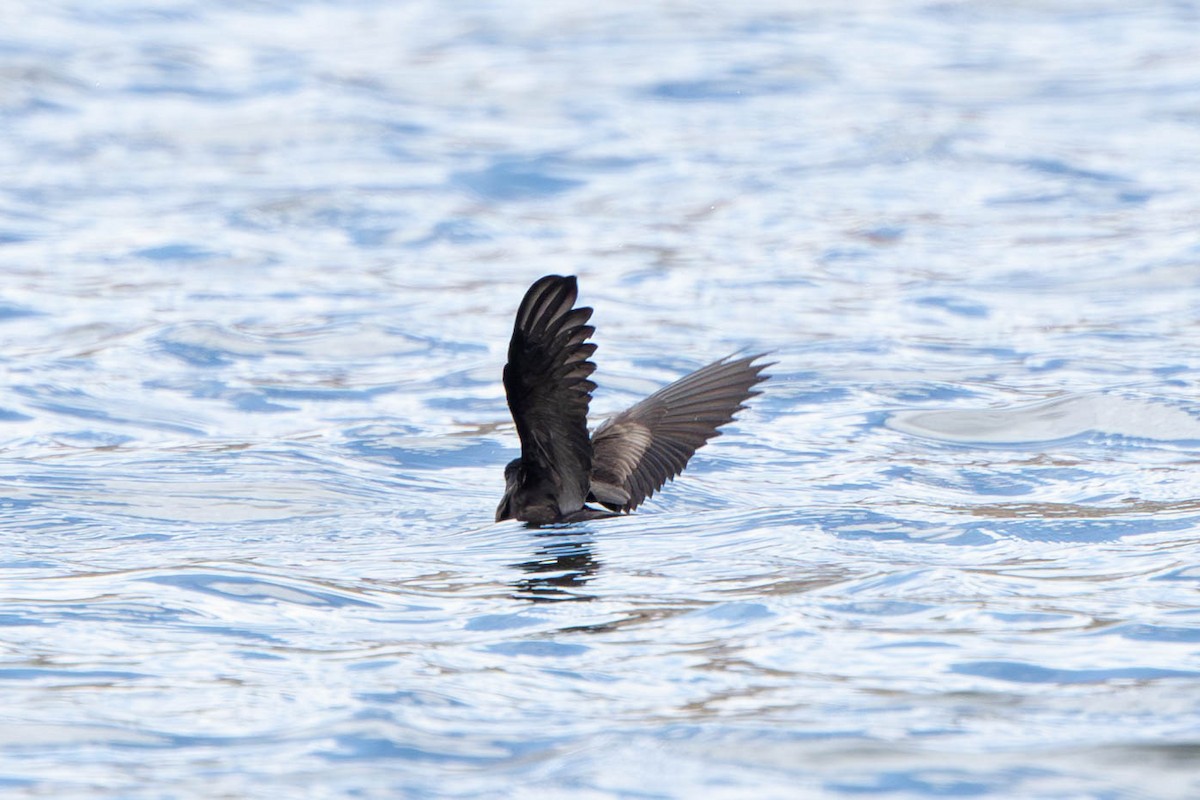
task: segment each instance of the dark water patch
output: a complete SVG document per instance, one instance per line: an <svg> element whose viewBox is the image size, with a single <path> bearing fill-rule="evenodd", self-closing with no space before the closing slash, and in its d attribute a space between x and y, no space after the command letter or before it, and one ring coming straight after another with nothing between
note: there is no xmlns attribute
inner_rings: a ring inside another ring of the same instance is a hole
<svg viewBox="0 0 1200 800"><path fill-rule="evenodd" d="M795 404L820 406L836 403L847 399L850 394L849 390L843 387L826 386L820 387L805 387L802 380L795 380L795 382L781 387L772 386L772 398L780 395L785 392L790 402Z"/></svg>
<svg viewBox="0 0 1200 800"><path fill-rule="evenodd" d="M444 243L456 245L485 243L494 239L493 235L477 221L466 219L458 218L439 222L433 225L427 234L418 238L406 242L406 247L417 248L425 247L433 244Z"/></svg>
<svg viewBox="0 0 1200 800"><path fill-rule="evenodd" d="M204 261L215 258L219 255L204 248L187 243L175 243L139 250L132 253L135 257L162 262L177 262L186 263Z"/></svg>
<svg viewBox="0 0 1200 800"><path fill-rule="evenodd" d="M989 308L984 304L951 296L928 296L919 298L913 301L916 305L941 309L957 316L981 319L989 317Z"/></svg>
<svg viewBox="0 0 1200 800"><path fill-rule="evenodd" d="M1171 643L1184 643L1191 644L1200 643L1200 627L1185 627L1156 625L1141 623L1125 623L1100 632L1096 635L1115 636L1134 641L1141 641Z"/></svg>
<svg viewBox="0 0 1200 800"><path fill-rule="evenodd" d="M61 565L56 562L37 560L22 560L12 560L0 562L0 569L23 569L46 570L56 569Z"/></svg>
<svg viewBox="0 0 1200 800"><path fill-rule="evenodd" d="M287 640L264 632L246 628L239 628L226 625L192 624L188 626L190 630L246 642L259 642L263 644L282 647L288 644ZM277 654L265 653L261 651L254 651L263 659L271 660L275 658Z"/></svg>
<svg viewBox="0 0 1200 800"><path fill-rule="evenodd" d="M31 789L39 785L41 781L32 779L22 778L18 778L0 775L0 787L12 789Z"/></svg>
<svg viewBox="0 0 1200 800"><path fill-rule="evenodd" d="M368 703L382 705L395 705L436 708L468 708L469 704L451 696L422 691L398 690L390 692L364 693L357 695L358 699Z"/></svg>
<svg viewBox="0 0 1200 800"><path fill-rule="evenodd" d="M136 437L109 432L89 430L85 431L61 431L54 433L60 440L81 446L103 448L115 448L137 441Z"/></svg>
<svg viewBox="0 0 1200 800"><path fill-rule="evenodd" d="M1058 159L1042 158L1034 158L1015 162L1019 165L1031 170L1057 176L1086 180L1104 183L1125 182L1129 179L1114 173L1097 171L1080 168Z"/></svg>
<svg viewBox="0 0 1200 800"><path fill-rule="evenodd" d="M481 759L450 752L440 752L418 746L399 744L390 740L377 737L354 735L344 735L335 738L334 742L337 750L319 752L318 755L332 762L363 761L369 762L384 761L420 762L427 761L442 763L476 763Z"/></svg>
<svg viewBox="0 0 1200 800"><path fill-rule="evenodd" d="M877 539L881 541L914 541L923 539L928 532L936 528L935 524L912 520L900 520L886 514L864 509L831 509L828 514L808 519L807 523L800 521L810 515L803 514L795 516L794 523L816 525L840 538L855 540L860 539Z"/></svg>
<svg viewBox="0 0 1200 800"><path fill-rule="evenodd" d="M32 682L46 680L67 684L88 684L97 682L138 680L153 676L144 673L125 671L84 669L78 670L47 668L0 668L0 680L21 681L28 681Z"/></svg>
<svg viewBox="0 0 1200 800"><path fill-rule="evenodd" d="M488 614L473 618L466 623L464 629L470 631L493 631L519 629L544 624L545 619L519 614Z"/></svg>
<svg viewBox="0 0 1200 800"><path fill-rule="evenodd" d="M190 365L200 367L223 367L232 364L234 360L233 354L213 347L208 347L193 343L175 341L165 338L159 338L159 345L162 352L169 356L176 358Z"/></svg>
<svg viewBox="0 0 1200 800"><path fill-rule="evenodd" d="M550 641L520 641L518 642L508 642L490 645L485 649L489 652L507 656L529 656L541 658L558 658L579 656L591 649L584 645L580 645Z"/></svg>
<svg viewBox="0 0 1200 800"><path fill-rule="evenodd" d="M692 616L701 617L719 623L739 627L746 623L768 619L778 616L769 607L761 603L745 602L729 602L721 603L691 612Z"/></svg>
<svg viewBox="0 0 1200 800"><path fill-rule="evenodd" d="M463 412L473 414L480 418L485 418L489 414L493 414L497 411L498 401L493 398L458 398L441 396L443 397L434 397L427 400L427 405L433 408L451 411Z"/></svg>
<svg viewBox="0 0 1200 800"><path fill-rule="evenodd" d="M931 606L924 604L900 601L864 601L846 604L835 604L827 606L832 610L843 613L876 616L904 616L929 611Z"/></svg>
<svg viewBox="0 0 1200 800"><path fill-rule="evenodd" d="M452 177L453 183L484 199L498 202L544 199L565 193L584 185L583 180L556 176L563 168L555 159L537 158L525 160L502 160L482 170L456 173Z"/></svg>
<svg viewBox="0 0 1200 800"><path fill-rule="evenodd" d="M397 735L397 740L376 735L358 734L346 734L333 737L335 749L317 751L317 756L332 762L382 762L417 763L426 762L444 765L487 767L517 759L532 759L536 755L559 748L561 742L536 735L517 740L483 739L462 734L450 734L443 736L422 735L414 731L407 736Z"/></svg>
<svg viewBox="0 0 1200 800"><path fill-rule="evenodd" d="M1196 582L1200 583L1200 567L1196 566L1188 566L1177 569L1174 569L1164 574L1152 577L1151 580L1162 581L1183 581Z"/></svg>
<svg viewBox="0 0 1200 800"><path fill-rule="evenodd" d="M24 318L39 316L43 313L32 308L25 306L0 301L0 322L4 322Z"/></svg>
<svg viewBox="0 0 1200 800"><path fill-rule="evenodd" d="M9 627L36 626L46 626L56 624L47 620L25 616L18 614L0 614L0 626Z"/></svg>
<svg viewBox="0 0 1200 800"><path fill-rule="evenodd" d="M907 771L886 770L858 778L829 781L824 784L825 789L853 795L900 795L926 797L977 797L1018 790L1027 778L1051 774L1046 771L1027 768L1000 771L991 775L965 770L947 768L943 769L923 769Z"/></svg>
<svg viewBox="0 0 1200 800"><path fill-rule="evenodd" d="M968 675L1015 683L1078 684L1090 684L1127 681L1153 681L1162 679L1185 678L1194 679L1200 676L1200 672L1149 667L1112 668L1108 669L1056 669L1028 663L1003 661L979 661L952 665L949 670L956 674Z"/></svg>
<svg viewBox="0 0 1200 800"><path fill-rule="evenodd" d="M1030 541L1092 544L1116 542L1126 538L1194 529L1197 521L1190 519L1174 519L1149 516L1142 518L1106 518L1098 519L1086 517L1075 519L1051 518L1047 517L1023 520L997 519L986 522L970 523L963 527L963 533L977 531L991 537L1011 538Z"/></svg>
<svg viewBox="0 0 1200 800"><path fill-rule="evenodd" d="M806 88L805 83L768 80L751 73L743 75L730 74L724 77L665 81L653 84L644 90L645 95L656 100L690 103L732 103L767 96L795 93Z"/></svg>
<svg viewBox="0 0 1200 800"><path fill-rule="evenodd" d="M201 436L203 432L195 428L168 421L114 414L100 407L105 402L80 389L71 389L49 386L15 386L13 391L26 397L31 405L49 412L93 421L135 426L147 429L171 432L194 436Z"/></svg>
<svg viewBox="0 0 1200 800"><path fill-rule="evenodd" d="M363 389L328 389L273 387L264 387L261 392L267 397L276 399L339 402L350 401L371 402L377 397L393 393L398 389L393 386L379 386Z"/></svg>
<svg viewBox="0 0 1200 800"><path fill-rule="evenodd" d="M116 541L164 542L170 541L176 537L169 534L153 533L143 533L139 534L134 534L123 536L114 537Z"/></svg>
<svg viewBox="0 0 1200 800"><path fill-rule="evenodd" d="M231 405L241 411L251 413L262 413L273 414L299 411L298 407L270 402L262 392L236 392L229 397Z"/></svg>
<svg viewBox="0 0 1200 800"><path fill-rule="evenodd" d="M918 385L901 385L889 391L888 395L897 402L908 403L939 401L946 402L978 397L979 391L968 386L945 383L927 383Z"/></svg>
<svg viewBox="0 0 1200 800"><path fill-rule="evenodd" d="M47 609L47 616L57 622L65 621L114 622L126 622L155 625L173 625L195 616L193 611L141 605L133 605L107 604L99 602L88 602Z"/></svg>
<svg viewBox="0 0 1200 800"><path fill-rule="evenodd" d="M264 579L228 574L192 573L157 576L137 579L145 581L212 595L242 603L265 604L281 603L308 606L326 606L335 608L354 607L378 608L377 604L335 593L269 581Z"/></svg>

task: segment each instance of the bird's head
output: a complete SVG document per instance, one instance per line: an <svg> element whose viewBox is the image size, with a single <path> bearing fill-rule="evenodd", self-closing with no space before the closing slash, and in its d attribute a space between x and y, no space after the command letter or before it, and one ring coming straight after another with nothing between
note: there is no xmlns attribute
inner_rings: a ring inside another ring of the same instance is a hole
<svg viewBox="0 0 1200 800"><path fill-rule="evenodd" d="M515 510L513 506L514 497L521 483L521 460L518 458L513 460L506 465L505 472L505 493L497 509L495 520L498 522L515 517Z"/></svg>

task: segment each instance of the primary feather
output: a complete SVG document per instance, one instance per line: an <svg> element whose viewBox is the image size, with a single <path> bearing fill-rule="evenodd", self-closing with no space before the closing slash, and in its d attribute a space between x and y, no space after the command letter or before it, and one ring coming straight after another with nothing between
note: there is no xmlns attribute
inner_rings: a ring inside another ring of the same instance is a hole
<svg viewBox="0 0 1200 800"><path fill-rule="evenodd" d="M760 374L766 365L752 364L759 355L731 360L726 358L702 368L667 386L602 424L592 436L593 453L592 492L594 500L615 511L630 512L680 473L697 450L720 433L719 428L731 421L749 398L761 393L751 388L766 378Z"/></svg>

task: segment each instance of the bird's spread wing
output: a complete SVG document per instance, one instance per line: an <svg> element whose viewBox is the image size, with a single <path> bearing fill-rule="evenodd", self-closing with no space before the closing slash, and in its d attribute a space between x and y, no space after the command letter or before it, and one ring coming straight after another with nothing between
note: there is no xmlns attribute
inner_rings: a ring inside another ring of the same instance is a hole
<svg viewBox="0 0 1200 800"><path fill-rule="evenodd" d="M566 514L581 509L588 493L593 456L587 428L587 414L594 383L588 378L596 367L589 359L597 346L585 342L595 330L587 323L593 311L589 307L573 308L578 293L575 277L545 276L530 287L518 310L503 377L508 403L520 437L522 467L534 473L531 478L550 483L561 513Z"/></svg>
<svg viewBox="0 0 1200 800"><path fill-rule="evenodd" d="M592 439L594 458L592 478L592 494L595 500L616 511L631 511L681 472L697 449L719 434L718 428L730 422L750 397L761 393L751 388L767 378L759 373L770 364L752 364L760 355L734 359L726 358L702 368L667 386L607 421L596 430Z"/></svg>

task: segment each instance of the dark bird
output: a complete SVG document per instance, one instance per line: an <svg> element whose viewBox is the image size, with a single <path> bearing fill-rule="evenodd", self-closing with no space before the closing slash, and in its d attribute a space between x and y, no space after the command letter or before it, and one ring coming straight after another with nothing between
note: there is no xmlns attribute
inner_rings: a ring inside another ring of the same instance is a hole
<svg viewBox="0 0 1200 800"><path fill-rule="evenodd" d="M521 455L505 467L505 494L497 509L496 521L513 518L535 524L571 522L630 512L683 470L693 454L730 421L756 391L752 387L768 378L760 372L770 364L753 364L762 354L739 358L727 357L691 373L604 422L589 436L587 422L595 365L590 359L597 346L587 341L594 332L591 307L576 307L576 278L551 275L537 280L525 294L517 313L502 380L521 444ZM597 503L607 510L590 507L586 503Z"/></svg>

